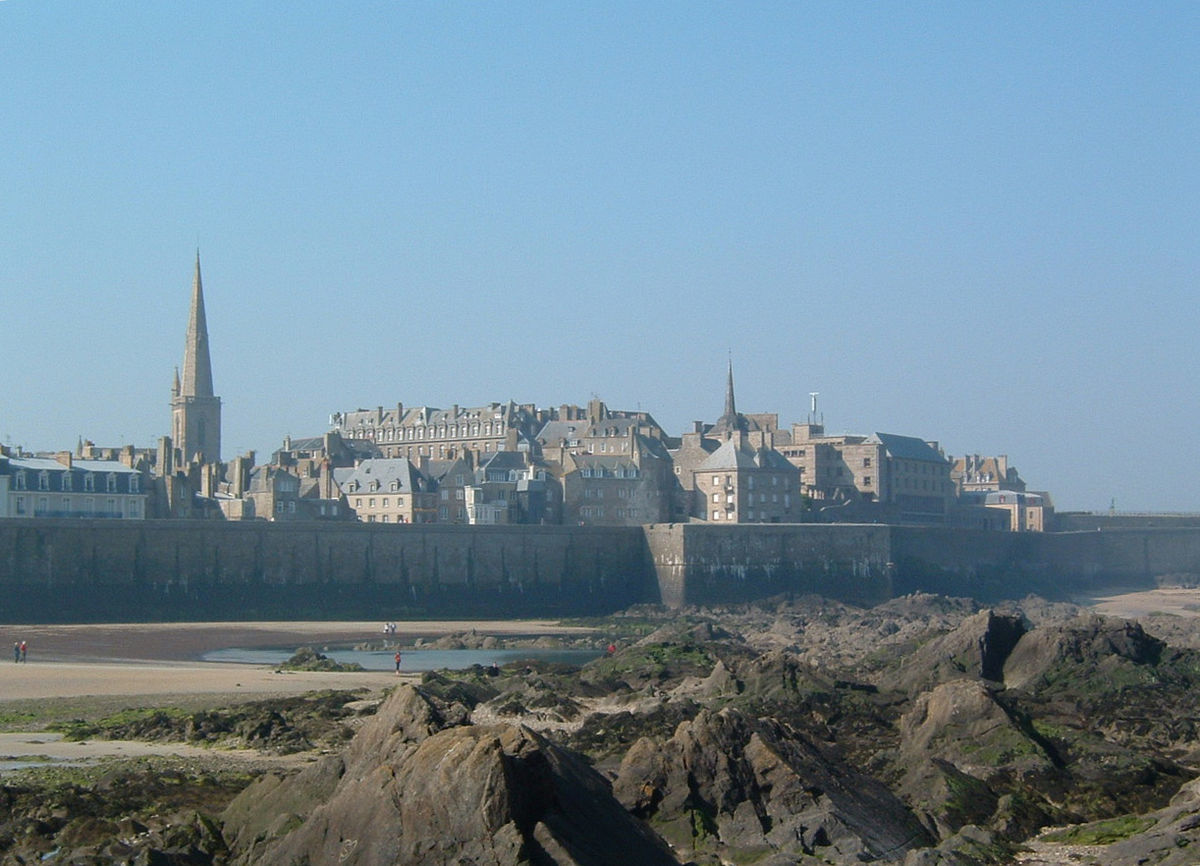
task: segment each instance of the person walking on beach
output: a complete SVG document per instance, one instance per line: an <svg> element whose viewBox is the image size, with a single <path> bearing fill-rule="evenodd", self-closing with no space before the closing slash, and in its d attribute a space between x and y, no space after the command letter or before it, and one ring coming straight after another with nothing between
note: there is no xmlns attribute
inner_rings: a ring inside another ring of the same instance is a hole
<svg viewBox="0 0 1200 866"><path fill-rule="evenodd" d="M21 657L20 646L20 642L14 642L13 648L14 658L14 663L19 663Z"/></svg>
<svg viewBox="0 0 1200 866"><path fill-rule="evenodd" d="M400 674L401 662L402 659L401 652L397 650L394 657L396 674L399 675Z"/></svg>
<svg viewBox="0 0 1200 866"><path fill-rule="evenodd" d="M27 660L27 643L23 639L20 643L20 662L25 663Z"/></svg>

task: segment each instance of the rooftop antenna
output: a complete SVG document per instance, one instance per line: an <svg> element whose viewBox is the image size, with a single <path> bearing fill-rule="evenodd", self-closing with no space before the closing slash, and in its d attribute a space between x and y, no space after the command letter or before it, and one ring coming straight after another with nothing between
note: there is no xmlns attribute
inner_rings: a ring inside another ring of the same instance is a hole
<svg viewBox="0 0 1200 866"><path fill-rule="evenodd" d="M810 412L809 423L815 425L824 422L818 420L817 398L820 392L809 392L810 400Z"/></svg>

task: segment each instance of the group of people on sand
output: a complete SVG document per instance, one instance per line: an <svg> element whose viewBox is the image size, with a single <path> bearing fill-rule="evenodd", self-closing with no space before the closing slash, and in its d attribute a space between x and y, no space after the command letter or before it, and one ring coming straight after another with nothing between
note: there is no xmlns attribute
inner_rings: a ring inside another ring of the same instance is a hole
<svg viewBox="0 0 1200 866"><path fill-rule="evenodd" d="M13 649L14 663L23 663L27 661L27 643L24 639L18 642L14 642Z"/></svg>

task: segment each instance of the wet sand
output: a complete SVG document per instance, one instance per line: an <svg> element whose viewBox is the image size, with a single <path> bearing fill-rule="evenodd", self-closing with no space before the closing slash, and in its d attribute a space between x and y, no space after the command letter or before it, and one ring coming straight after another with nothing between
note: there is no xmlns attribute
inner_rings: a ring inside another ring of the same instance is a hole
<svg viewBox="0 0 1200 866"><path fill-rule="evenodd" d="M1085 606L1102 615L1135 619L1153 614L1166 614L1184 617L1200 617L1200 589L1171 587L1151 590L1141 590L1126 592L1115 591L1077 599L1076 603Z"/></svg>
<svg viewBox="0 0 1200 866"><path fill-rule="evenodd" d="M235 700L298 694L313 690L366 688L376 690L397 684L395 672L375 671L348 673L318 672L277 673L269 666L206 662L201 660L205 652L228 648L283 648L341 646L385 639L410 644L416 637L431 637L473 630L483 634L507 635L588 633L590 629L560 626L555 621L529 620L521 621L440 621L397 623L397 634L384 636L381 623L351 622L273 622L0 626L0 669L0 702L84 696L211 694ZM12 662L11 644L22 639L28 643L27 661L22 664Z"/></svg>

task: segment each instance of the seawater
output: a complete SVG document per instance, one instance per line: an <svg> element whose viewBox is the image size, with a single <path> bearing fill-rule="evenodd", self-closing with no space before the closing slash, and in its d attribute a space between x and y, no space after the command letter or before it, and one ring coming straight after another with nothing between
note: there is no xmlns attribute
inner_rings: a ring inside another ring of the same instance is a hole
<svg viewBox="0 0 1200 866"><path fill-rule="evenodd" d="M502 666L511 662L538 661L581 665L603 655L602 650L529 648L484 650L478 649L402 649L401 671L406 672L422 672L436 670L463 670L475 665L488 666L494 664ZM202 658L206 661L263 665L279 665L294 655L294 649L260 649L228 648L205 653ZM357 663L367 670L393 670L395 650L319 649L320 653L340 663Z"/></svg>

